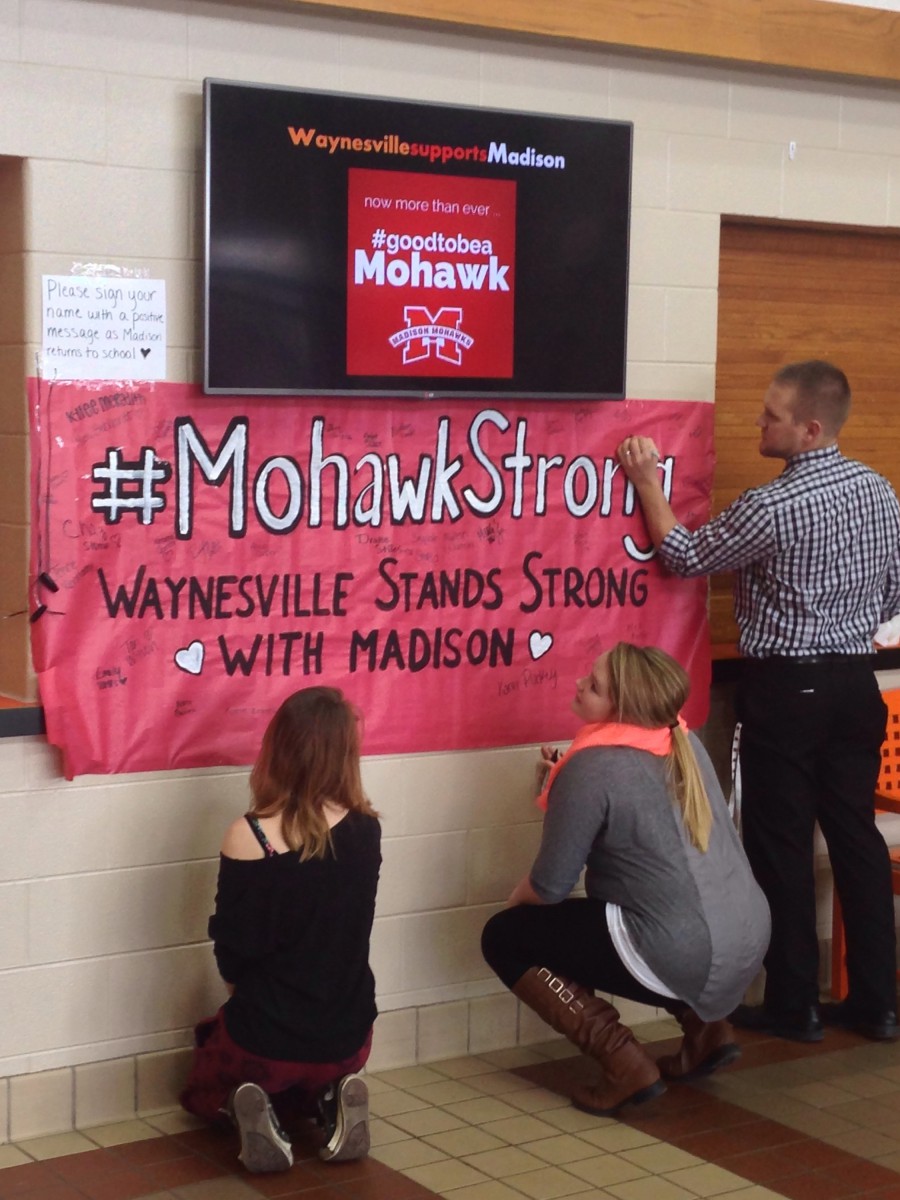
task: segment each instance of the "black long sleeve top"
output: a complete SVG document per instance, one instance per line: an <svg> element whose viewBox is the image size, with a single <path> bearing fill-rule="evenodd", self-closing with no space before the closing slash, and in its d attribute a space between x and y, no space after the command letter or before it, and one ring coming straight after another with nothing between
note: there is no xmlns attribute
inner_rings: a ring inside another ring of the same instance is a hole
<svg viewBox="0 0 900 1200"><path fill-rule="evenodd" d="M354 1054L364 1042L376 1016L374 977L367 961L381 858L379 821L362 813L350 812L332 830L332 847L323 858L300 861L299 853L289 852L253 860L220 859L216 909L208 925L220 974L235 990L224 1007L226 1029L235 1042L253 1055L290 1061L335 1062Z"/></svg>

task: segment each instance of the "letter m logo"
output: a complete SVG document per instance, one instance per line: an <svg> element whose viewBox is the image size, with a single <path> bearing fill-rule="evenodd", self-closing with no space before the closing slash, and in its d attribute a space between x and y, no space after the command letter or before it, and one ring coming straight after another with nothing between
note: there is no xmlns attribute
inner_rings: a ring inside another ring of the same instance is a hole
<svg viewBox="0 0 900 1200"><path fill-rule="evenodd" d="M424 306L409 305L404 307L405 329L392 336L389 342L396 347L403 346L403 363L408 364L424 360L432 356L455 366L460 366L462 362L462 352L472 346L474 339L462 331L463 309L455 307L444 307L434 314Z"/></svg>

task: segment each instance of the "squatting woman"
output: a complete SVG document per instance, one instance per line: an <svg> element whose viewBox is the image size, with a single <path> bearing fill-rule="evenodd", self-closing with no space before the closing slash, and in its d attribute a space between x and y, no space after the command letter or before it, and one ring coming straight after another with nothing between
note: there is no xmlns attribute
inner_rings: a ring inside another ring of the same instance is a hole
<svg viewBox="0 0 900 1200"><path fill-rule="evenodd" d="M761 967L769 936L769 908L752 875L708 756L679 716L689 691L689 678L677 662L659 649L621 643L598 657L577 684L572 709L584 723L564 756L553 764L549 746L542 750L550 774L542 797L546 810L540 849L531 870L514 889L507 908L488 921L481 940L486 961L512 992L601 1066L602 1077L595 1085L580 1088L573 1098L578 1107L605 1116L664 1092L664 1080L690 1080L726 1065L740 1054L727 1019ZM678 1053L654 1062L635 1040L613 1006L593 994L595 990L666 1009L677 1018L685 1035ZM583 870L586 897L569 897Z"/></svg>

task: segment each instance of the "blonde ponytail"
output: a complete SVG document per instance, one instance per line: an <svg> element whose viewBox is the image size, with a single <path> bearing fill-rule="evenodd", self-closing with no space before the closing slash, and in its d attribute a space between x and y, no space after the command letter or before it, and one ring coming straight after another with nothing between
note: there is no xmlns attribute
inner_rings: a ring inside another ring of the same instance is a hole
<svg viewBox="0 0 900 1200"><path fill-rule="evenodd" d="M702 853L707 851L712 825L712 812L697 759L685 731L678 723L678 716L689 694L690 680L682 666L668 654L656 647L638 647L630 643L620 642L609 651L607 661L610 690L618 719L650 729L668 727L671 732L671 749L667 758L667 771L669 786L680 808L685 829L691 844Z"/></svg>
<svg viewBox="0 0 900 1200"><path fill-rule="evenodd" d="M681 809L685 830L692 845L702 853L707 852L712 825L712 811L696 757L686 735L677 724L671 731L672 746L668 759L668 769L670 784Z"/></svg>

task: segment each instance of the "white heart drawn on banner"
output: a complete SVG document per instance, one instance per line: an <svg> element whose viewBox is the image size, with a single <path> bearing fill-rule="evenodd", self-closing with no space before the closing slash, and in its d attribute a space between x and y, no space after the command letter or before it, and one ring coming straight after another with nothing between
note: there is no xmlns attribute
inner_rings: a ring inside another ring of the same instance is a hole
<svg viewBox="0 0 900 1200"><path fill-rule="evenodd" d="M551 649L554 640L552 634L544 633L536 630L531 632L529 639L529 649L532 659L535 661L539 659Z"/></svg>
<svg viewBox="0 0 900 1200"><path fill-rule="evenodd" d="M174 659L175 663L181 670L194 675L198 675L202 672L205 652L203 643L196 639L188 647L180 649L175 653Z"/></svg>

